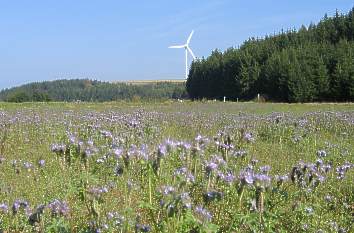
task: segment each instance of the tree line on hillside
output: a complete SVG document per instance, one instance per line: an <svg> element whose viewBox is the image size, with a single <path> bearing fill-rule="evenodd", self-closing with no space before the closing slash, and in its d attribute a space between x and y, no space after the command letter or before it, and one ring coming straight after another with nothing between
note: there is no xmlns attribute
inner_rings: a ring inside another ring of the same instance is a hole
<svg viewBox="0 0 354 233"><path fill-rule="evenodd" d="M298 30L283 31L278 34L260 39L252 38L245 42L238 48L230 48L223 52L215 49L209 57L196 60L192 63L186 85L189 96L193 99L207 98L212 99L216 98L220 99L224 96L230 99L243 99L248 100L254 98L259 93L267 99L274 101L291 102L334 101L354 101L354 8L347 14L341 14L337 11L333 17L325 16L317 25L311 24L307 27L303 26Z"/></svg>
<svg viewBox="0 0 354 233"><path fill-rule="evenodd" d="M93 101L97 102L121 100L140 100L138 99L150 100L154 99L187 98L185 83L163 82L159 82L143 84L113 83L104 82L86 79L75 79L71 80L61 80L40 82L32 83L8 89L2 90L0 93L0 101L17 102L31 102L66 101Z"/></svg>

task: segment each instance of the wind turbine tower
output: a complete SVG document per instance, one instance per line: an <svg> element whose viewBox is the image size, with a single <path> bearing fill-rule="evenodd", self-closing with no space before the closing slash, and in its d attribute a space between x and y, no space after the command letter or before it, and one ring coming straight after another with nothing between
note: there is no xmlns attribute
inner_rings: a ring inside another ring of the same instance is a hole
<svg viewBox="0 0 354 233"><path fill-rule="evenodd" d="M189 44L194 32L194 30L193 29L189 36L185 44L181 45L177 45L167 47L169 48L175 48L179 49L180 48L184 48L185 50L185 79L189 78L188 77L188 52L190 53L194 61L195 57L196 58L193 52L189 46Z"/></svg>

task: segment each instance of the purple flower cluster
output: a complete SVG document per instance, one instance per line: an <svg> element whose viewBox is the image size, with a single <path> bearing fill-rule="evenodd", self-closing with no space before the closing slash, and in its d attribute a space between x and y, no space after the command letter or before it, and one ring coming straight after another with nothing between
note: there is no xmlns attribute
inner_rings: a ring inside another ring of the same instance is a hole
<svg viewBox="0 0 354 233"><path fill-rule="evenodd" d="M121 215L117 212L109 212L107 215L107 217L108 221L113 222L113 225L117 227L122 226L125 221L125 220L124 216Z"/></svg>
<svg viewBox="0 0 354 233"><path fill-rule="evenodd" d="M7 204L4 203L0 203L0 212L5 214L8 213L9 209Z"/></svg>
<svg viewBox="0 0 354 233"><path fill-rule="evenodd" d="M111 132L106 130L101 130L100 133L103 137L108 138L113 138L113 136Z"/></svg>
<svg viewBox="0 0 354 233"><path fill-rule="evenodd" d="M197 206L196 208L195 206L195 212L202 220L207 221L211 221L212 219L212 214L206 209L201 206Z"/></svg>
<svg viewBox="0 0 354 233"><path fill-rule="evenodd" d="M289 179L289 175L275 175L275 181L276 181L278 186L283 184L287 182Z"/></svg>
<svg viewBox="0 0 354 233"><path fill-rule="evenodd" d="M242 158L246 156L247 154L246 150L237 150L233 151L231 155L237 158L240 158L238 157Z"/></svg>
<svg viewBox="0 0 354 233"><path fill-rule="evenodd" d="M207 162L205 166L205 169L208 176L214 171L218 168L218 164L212 161L208 162Z"/></svg>
<svg viewBox="0 0 354 233"><path fill-rule="evenodd" d="M259 168L260 172L256 173L254 170L255 161L254 161L250 164L244 169L240 171L238 179L240 180L240 185L241 191L243 186L252 186L252 185L257 187L268 188L271 184L271 178L268 174L269 170L270 170L270 166L267 165Z"/></svg>
<svg viewBox="0 0 354 233"><path fill-rule="evenodd" d="M191 209L192 207L192 201L190 196L189 193L185 192L182 193L177 196L177 200L180 200L182 204L182 207L187 209Z"/></svg>
<svg viewBox="0 0 354 233"><path fill-rule="evenodd" d="M165 157L167 154L167 146L164 144L160 144L158 147L158 156L161 157Z"/></svg>
<svg viewBox="0 0 354 233"><path fill-rule="evenodd" d="M27 161L23 163L23 167L27 170L31 170L33 168L33 164L29 162L27 162Z"/></svg>
<svg viewBox="0 0 354 233"><path fill-rule="evenodd" d="M217 176L218 178L219 179L223 181L228 184L230 184L234 182L236 178L235 175L234 176L232 172L222 173L223 172L218 172Z"/></svg>
<svg viewBox="0 0 354 233"><path fill-rule="evenodd" d="M64 154L66 150L66 145L64 144L54 143L56 144L52 144L51 147L51 151L58 154Z"/></svg>
<svg viewBox="0 0 354 233"><path fill-rule="evenodd" d="M92 141L87 141L86 143L81 141L78 145L79 145L78 147L80 154L83 159L86 159L91 157L98 152L99 152L98 148L95 147Z"/></svg>
<svg viewBox="0 0 354 233"><path fill-rule="evenodd" d="M198 135L197 136L195 139L196 144L195 149L200 150L204 150L205 148L210 142L209 138L204 136Z"/></svg>
<svg viewBox="0 0 354 233"><path fill-rule="evenodd" d="M350 162L346 162L342 165L337 167L336 170L337 175L337 179L341 179L340 180L345 178L345 174L349 171L348 170L354 167L354 164L348 163Z"/></svg>
<svg viewBox="0 0 354 233"><path fill-rule="evenodd" d="M293 183L297 183L301 188L317 187L320 183L324 182L326 173L328 172L330 168L331 168L329 164L324 164L321 160L317 160L316 164L312 163L305 163L301 161L295 166L293 168L290 175L291 179Z"/></svg>
<svg viewBox="0 0 354 233"><path fill-rule="evenodd" d="M191 209L192 207L192 201L190 196L188 192L184 192L178 193L176 189L174 187L170 186L162 186L161 189L160 194L161 192L162 196L160 200L160 206L166 210L166 212L167 216L171 217L180 212L186 209Z"/></svg>
<svg viewBox="0 0 354 233"><path fill-rule="evenodd" d="M271 169L272 168L268 165L264 165L266 166L263 166L259 168L260 172L260 173L264 174L268 174Z"/></svg>
<svg viewBox="0 0 354 233"><path fill-rule="evenodd" d="M151 231L151 227L148 225L137 223L135 226L135 232L149 232Z"/></svg>
<svg viewBox="0 0 354 233"><path fill-rule="evenodd" d="M40 167L44 167L45 165L45 160L42 159L38 161L38 166Z"/></svg>
<svg viewBox="0 0 354 233"><path fill-rule="evenodd" d="M51 215L55 217L60 216L66 216L68 215L70 210L66 202L61 201L57 199L56 199L52 201L47 205L47 208L51 211Z"/></svg>
<svg viewBox="0 0 354 233"><path fill-rule="evenodd" d="M327 152L324 150L318 150L317 152L317 156L321 158L322 158L327 156Z"/></svg>
<svg viewBox="0 0 354 233"><path fill-rule="evenodd" d="M31 210L28 202L24 200L16 199L18 200L15 200L12 206L12 210L13 214L17 214L21 209L24 210L27 215L29 215L31 212Z"/></svg>
<svg viewBox="0 0 354 233"><path fill-rule="evenodd" d="M239 175L239 180L240 180L242 185L252 185L254 182L254 173L251 171L241 171Z"/></svg>
<svg viewBox="0 0 354 233"><path fill-rule="evenodd" d="M115 148L112 150L112 153L115 157L117 159L123 158L122 157L124 150L121 148Z"/></svg>
<svg viewBox="0 0 354 233"><path fill-rule="evenodd" d="M181 178L188 183L193 183L195 182L195 178L191 172L185 167L181 167L181 168L176 169L174 173L174 176L177 177Z"/></svg>
<svg viewBox="0 0 354 233"><path fill-rule="evenodd" d="M102 195L106 193L108 193L109 189L106 187L94 187L90 189L89 188L88 192L93 198L98 199L102 198Z"/></svg>
<svg viewBox="0 0 354 233"><path fill-rule="evenodd" d="M255 182L256 187L257 186L266 188L270 186L271 184L271 177L265 174L255 174L254 178Z"/></svg>
<svg viewBox="0 0 354 233"><path fill-rule="evenodd" d="M162 186L161 189L160 193L166 196L167 195L171 194L175 192L175 188L172 186Z"/></svg>
<svg viewBox="0 0 354 233"><path fill-rule="evenodd" d="M244 134L244 140L249 143L251 143L255 142L255 139L253 135L251 134L253 133L247 132Z"/></svg>
<svg viewBox="0 0 354 233"><path fill-rule="evenodd" d="M150 158L148 149L147 145L141 145L141 147L139 148L135 145L131 145L128 151L127 150L127 155L129 159L134 159L132 158L139 160L143 160L148 161Z"/></svg>

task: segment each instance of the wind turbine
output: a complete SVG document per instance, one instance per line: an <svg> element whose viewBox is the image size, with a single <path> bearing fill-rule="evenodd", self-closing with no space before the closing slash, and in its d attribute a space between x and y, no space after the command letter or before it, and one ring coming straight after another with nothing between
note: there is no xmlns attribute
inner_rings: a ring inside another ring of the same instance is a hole
<svg viewBox="0 0 354 233"><path fill-rule="evenodd" d="M193 29L189 36L185 44L181 45L177 45L167 47L169 48L175 48L179 49L180 48L184 48L185 50L185 77L187 80L188 76L188 52L190 53L194 60L196 58L193 52L189 46L190 41L194 32L194 30Z"/></svg>

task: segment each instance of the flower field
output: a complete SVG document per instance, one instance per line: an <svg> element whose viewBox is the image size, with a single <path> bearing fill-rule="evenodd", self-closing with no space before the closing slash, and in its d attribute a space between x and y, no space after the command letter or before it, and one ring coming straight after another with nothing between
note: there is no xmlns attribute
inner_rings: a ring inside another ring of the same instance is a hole
<svg viewBox="0 0 354 233"><path fill-rule="evenodd" d="M291 104L196 102L182 102L142 103L40 103L10 104L0 103L0 232L218 232L353 232L354 210L354 104Z"/></svg>

